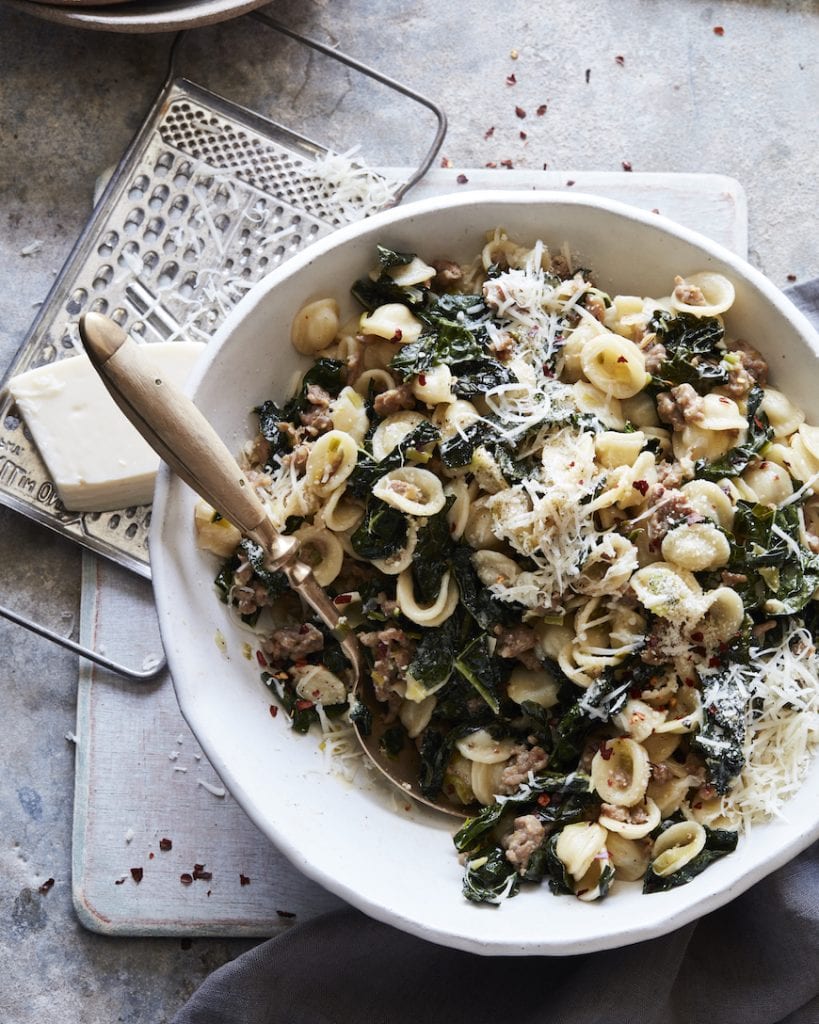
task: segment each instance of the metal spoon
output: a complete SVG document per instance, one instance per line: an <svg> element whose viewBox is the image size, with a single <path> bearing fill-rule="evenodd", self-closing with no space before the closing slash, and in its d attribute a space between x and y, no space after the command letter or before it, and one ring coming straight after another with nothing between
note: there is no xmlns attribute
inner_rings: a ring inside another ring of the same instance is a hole
<svg viewBox="0 0 819 1024"><path fill-rule="evenodd" d="M139 347L114 321L93 311L82 316L78 327L87 354L113 399L147 442L174 471L186 483L244 535L263 547L268 568L285 572L292 587L336 634L350 663L353 692L372 712L373 728L366 736L357 725L356 732L362 748L375 766L406 795L437 809L462 818L466 814L442 796L437 802L426 798L419 789L419 757L415 744L405 742L398 755L387 754L383 742L383 709L373 694L363 654L355 632L347 628L341 612L316 581L309 566L297 559L299 544L293 536L280 535L271 522L264 507L236 461L205 417L185 394L168 381L159 378L147 364Z"/></svg>

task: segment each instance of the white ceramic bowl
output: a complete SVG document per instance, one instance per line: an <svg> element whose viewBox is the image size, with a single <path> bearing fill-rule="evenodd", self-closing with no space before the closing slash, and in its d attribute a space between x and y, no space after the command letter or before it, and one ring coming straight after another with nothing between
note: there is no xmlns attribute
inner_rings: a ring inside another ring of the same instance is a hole
<svg viewBox="0 0 819 1024"><path fill-rule="evenodd" d="M469 903L461 896L461 870L451 842L452 820L416 805L408 809L371 773L361 770L352 785L328 770L315 738L292 734L283 715L271 719L268 693L241 648L245 638L211 588L216 563L196 548L192 526L193 493L166 472L158 484L154 507L151 552L160 625L181 709L216 771L254 822L303 872L371 916L432 941L478 953L507 955L579 953L627 944L668 932L723 904L804 849L819 833L819 763L787 809L788 819L755 829L734 854L717 862L689 884L664 894L642 895L637 884L617 884L607 899L591 904L552 895L545 885L522 893L498 909ZM736 302L727 319L731 335L745 337L769 357L773 381L808 411L808 420L818 423L819 341L807 322L762 275L715 243L658 217L588 196L539 192L476 192L407 205L339 231L293 259L254 288L224 325L193 385L194 398L232 450L238 451L254 430L250 410L267 397L282 398L301 363L288 341L292 316L307 301L332 294L353 311L348 286L373 266L375 243L427 256L467 259L479 251L483 232L500 225L524 241L541 238L556 248L566 241L607 291L657 296L668 294L675 275L715 268L736 283ZM226 638L226 651L216 644L220 633Z"/></svg>

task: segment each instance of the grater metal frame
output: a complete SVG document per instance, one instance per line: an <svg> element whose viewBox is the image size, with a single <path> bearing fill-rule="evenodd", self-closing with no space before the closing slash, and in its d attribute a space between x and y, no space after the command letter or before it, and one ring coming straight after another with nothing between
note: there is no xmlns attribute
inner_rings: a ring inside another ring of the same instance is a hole
<svg viewBox="0 0 819 1024"><path fill-rule="evenodd" d="M143 122L95 202L93 213L72 249L0 386L0 503L142 576L151 577L147 543L150 505L103 513L67 512L5 385L11 377L33 367L73 356L81 347L75 321L85 308L107 313L140 341L178 338L184 323L201 341L209 338L245 290L288 257L342 224L371 212L365 189L376 190L379 209L395 206L430 167L444 140L447 117L435 101L329 45L303 35L259 11L247 15L267 27L330 58L425 107L437 120L433 139L417 166L400 182L392 182L353 160L362 194L340 200L318 167L331 154L327 148L261 114L178 75L178 56L188 32L177 33L171 45L166 76ZM119 674L135 680L152 679L164 669L164 661L145 672L117 664L0 605L0 615ZM230 270L232 291L227 305L214 291L213 274ZM202 270L198 260L203 254L214 260L214 269ZM262 255L257 251L261 234L269 238ZM191 321L188 311L199 303L202 312Z"/></svg>

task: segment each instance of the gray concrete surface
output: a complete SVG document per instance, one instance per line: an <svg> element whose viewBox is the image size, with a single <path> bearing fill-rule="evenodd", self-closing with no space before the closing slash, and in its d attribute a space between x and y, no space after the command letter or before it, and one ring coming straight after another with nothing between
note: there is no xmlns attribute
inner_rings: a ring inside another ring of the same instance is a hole
<svg viewBox="0 0 819 1024"><path fill-rule="evenodd" d="M732 175L745 186L750 207L750 260L780 286L819 274L815 240L819 186L819 7L809 0L586 0L547 5L515 0L418 0L412 5L394 0L283 0L271 9L284 21L349 51L440 100L450 116L450 130L442 153L458 167L512 160L515 166L567 170L707 171ZM85 932L74 918L70 896L70 837L73 749L64 737L74 726L77 659L0 621L0 1022L166 1022L206 974L248 946L235 941L151 939L112 939ZM163 76L170 36L120 36L52 25L0 5L0 368L7 366L89 212L94 180L120 156ZM281 41L261 39L256 25L242 20L198 33L189 51L192 77L241 95L323 142L347 145L358 142L372 162L404 163L421 145L430 126L418 117ZM0 509L0 603L31 611L66 633L77 629L80 555L73 546ZM44 244L34 256L20 254L35 238ZM38 887L50 877L56 884L45 894Z"/></svg>

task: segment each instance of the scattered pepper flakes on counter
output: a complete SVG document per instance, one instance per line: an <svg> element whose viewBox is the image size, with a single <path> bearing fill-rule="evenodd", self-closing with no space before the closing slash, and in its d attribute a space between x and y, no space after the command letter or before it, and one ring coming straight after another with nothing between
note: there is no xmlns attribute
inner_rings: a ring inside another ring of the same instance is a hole
<svg viewBox="0 0 819 1024"><path fill-rule="evenodd" d="M270 705L269 709L271 717L276 718L278 714L278 707L275 705Z"/></svg>
<svg viewBox="0 0 819 1024"><path fill-rule="evenodd" d="M164 852L171 851L173 844L171 838L161 838L159 842L159 849Z"/></svg>
<svg viewBox="0 0 819 1024"><path fill-rule="evenodd" d="M185 872L180 875L180 881L183 885L187 886L191 885L193 881L193 876L189 873Z"/></svg>
<svg viewBox="0 0 819 1024"><path fill-rule="evenodd" d="M495 126L490 126L484 134L484 140L491 138L494 134L495 130Z"/></svg>
<svg viewBox="0 0 819 1024"><path fill-rule="evenodd" d="M719 25L713 28L714 34L721 37L724 36L725 31L723 26Z"/></svg>
<svg viewBox="0 0 819 1024"><path fill-rule="evenodd" d="M515 106L515 113L518 118L523 119L526 117L526 110L519 106Z"/></svg>
<svg viewBox="0 0 819 1024"><path fill-rule="evenodd" d="M513 72L506 77L506 84L509 86L515 85L517 82L516 76Z"/></svg>
<svg viewBox="0 0 819 1024"><path fill-rule="evenodd" d="M500 161L500 165L508 169L513 169L513 161L510 159L505 159Z"/></svg>
<svg viewBox="0 0 819 1024"><path fill-rule="evenodd" d="M632 163L627 160L622 160L621 164L623 171L628 172L632 172L633 168Z"/></svg>
<svg viewBox="0 0 819 1024"><path fill-rule="evenodd" d="M244 887L251 883L251 879L247 876L240 872L239 878L240 882L240 886Z"/></svg>
<svg viewBox="0 0 819 1024"><path fill-rule="evenodd" d="M654 208L650 211L653 213L658 215L660 214L660 210L658 208Z"/></svg>
<svg viewBox="0 0 819 1024"><path fill-rule="evenodd" d="M548 163L546 162L544 162L542 168L544 171L548 170Z"/></svg>
<svg viewBox="0 0 819 1024"><path fill-rule="evenodd" d="M38 888L38 892L44 895L49 892L55 883L55 878L47 878Z"/></svg>
<svg viewBox="0 0 819 1024"><path fill-rule="evenodd" d="M466 175L461 173L456 176L456 182L461 185L468 183L468 179Z"/></svg>
<svg viewBox="0 0 819 1024"><path fill-rule="evenodd" d="M519 137L521 140L525 140L529 137L525 131L521 130L520 132L519 130Z"/></svg>
<svg viewBox="0 0 819 1024"><path fill-rule="evenodd" d="M490 161L484 164L485 168L489 168L493 169L498 167L497 163L494 161Z"/></svg>
<svg viewBox="0 0 819 1024"><path fill-rule="evenodd" d="M115 880L114 884L118 886L124 884L126 877L122 877L120 878Z"/></svg>
<svg viewBox="0 0 819 1024"><path fill-rule="evenodd" d="M590 80L591 73L591 69L587 68L585 71L585 80L586 84L589 84Z"/></svg>
<svg viewBox="0 0 819 1024"><path fill-rule="evenodd" d="M151 860L155 859L155 854L151 851L148 856L149 856L149 860Z"/></svg>
<svg viewBox="0 0 819 1024"><path fill-rule="evenodd" d="M541 117L546 113L548 108L546 103L544 103L539 105L536 111L536 116Z"/></svg>
<svg viewBox="0 0 819 1024"><path fill-rule="evenodd" d="M451 160L445 156L441 158L440 165L443 168L450 168L453 166Z"/></svg>
<svg viewBox="0 0 819 1024"><path fill-rule="evenodd" d="M565 182L566 186L570 187L575 185L575 180L571 179L570 179Z"/></svg>
<svg viewBox="0 0 819 1024"><path fill-rule="evenodd" d="M133 878L134 882L138 884L142 881L143 877L143 867L132 867L130 870L131 877Z"/></svg>
<svg viewBox="0 0 819 1024"><path fill-rule="evenodd" d="M204 870L205 866L204 864L195 864L192 874L193 879L198 880L203 880L208 881L212 880L212 872Z"/></svg>
<svg viewBox="0 0 819 1024"><path fill-rule="evenodd" d="M625 57L622 55L615 55L615 62L621 67L625 65Z"/></svg>
<svg viewBox="0 0 819 1024"><path fill-rule="evenodd" d="M296 918L296 913L281 910L276 910L277 916L284 918Z"/></svg>
<svg viewBox="0 0 819 1024"><path fill-rule="evenodd" d="M790 274L787 274L787 280L790 282L795 282L797 279L797 275L792 273L788 273Z"/></svg>

